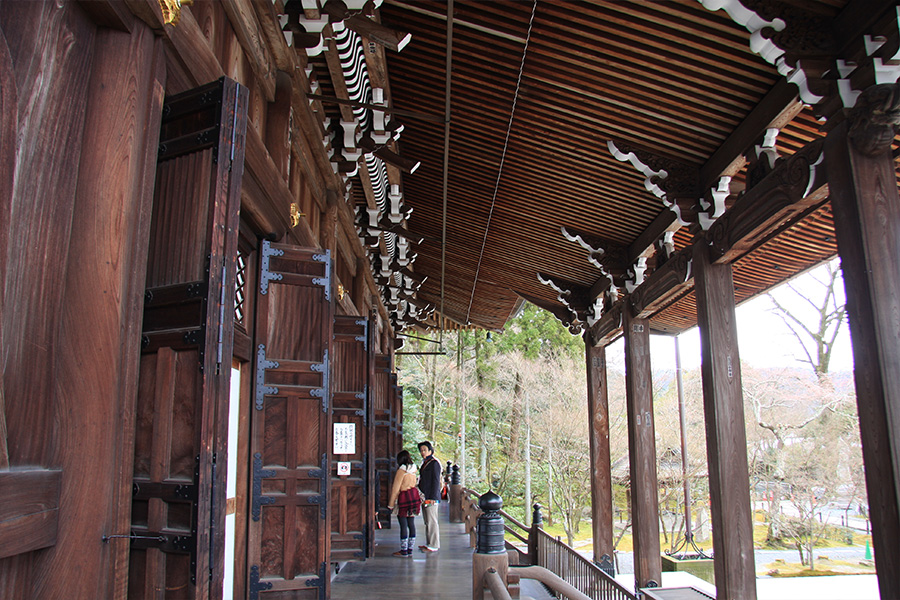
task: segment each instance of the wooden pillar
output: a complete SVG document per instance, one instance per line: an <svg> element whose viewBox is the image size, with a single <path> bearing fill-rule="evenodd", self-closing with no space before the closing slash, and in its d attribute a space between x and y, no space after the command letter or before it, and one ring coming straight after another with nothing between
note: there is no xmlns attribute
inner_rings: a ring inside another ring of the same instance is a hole
<svg viewBox="0 0 900 600"><path fill-rule="evenodd" d="M632 318L630 312L625 310L624 327L626 375L626 394L629 441L629 455L633 518L632 525L634 544L634 563L636 587L657 587L661 582L661 565L659 533L656 454L649 338L649 320Z"/></svg>
<svg viewBox="0 0 900 600"><path fill-rule="evenodd" d="M605 346L594 346L587 335L585 341L586 352L587 390L590 432L589 430L591 473L592 526L594 561L598 564L608 565L612 569L613 545L613 510L609 432L608 394Z"/></svg>
<svg viewBox="0 0 900 600"><path fill-rule="evenodd" d="M701 365L707 444L715 575L717 597L731 599L756 598L756 585L745 427L736 323L732 269L731 264L711 264L707 245L701 239L694 247L693 262L699 326L701 334Z"/></svg>
<svg viewBox="0 0 900 600"><path fill-rule="evenodd" d="M900 588L900 465L900 326L900 205L891 144L895 134L894 127L885 117L896 113L900 84L871 87L861 95L849 120L840 124L829 133L825 147L829 186L845 286L854 360L855 383L873 541L881 597L893 597ZM872 111L880 113L881 126L873 125Z"/></svg>

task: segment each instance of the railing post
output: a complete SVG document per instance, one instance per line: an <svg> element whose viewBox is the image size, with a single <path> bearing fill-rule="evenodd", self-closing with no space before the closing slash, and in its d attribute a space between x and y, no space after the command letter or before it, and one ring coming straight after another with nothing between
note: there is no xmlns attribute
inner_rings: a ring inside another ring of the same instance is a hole
<svg viewBox="0 0 900 600"><path fill-rule="evenodd" d="M535 503L533 506L532 525L529 533L528 544L528 557L531 565L539 565L538 548L538 530L540 530L543 522L539 504Z"/></svg>
<svg viewBox="0 0 900 600"><path fill-rule="evenodd" d="M479 498L479 505L483 513L477 520L477 538L476 549L473 555L473 600L484 600L484 574L491 568L495 569L503 582L507 582L509 562L504 539L504 521L499 512L502 507L502 498L490 490Z"/></svg>
<svg viewBox="0 0 900 600"><path fill-rule="evenodd" d="M458 523L463 521L462 492L462 486L460 482L459 466L454 464L451 468L449 492L449 520L453 523Z"/></svg>

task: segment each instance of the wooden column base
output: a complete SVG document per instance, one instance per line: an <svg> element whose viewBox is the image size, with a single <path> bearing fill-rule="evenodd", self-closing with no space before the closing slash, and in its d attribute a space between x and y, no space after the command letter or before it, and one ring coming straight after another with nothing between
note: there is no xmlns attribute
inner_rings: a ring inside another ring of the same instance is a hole
<svg viewBox="0 0 900 600"><path fill-rule="evenodd" d="M488 569L492 568L496 570L504 582L508 582L509 560L508 554L505 552L501 554L485 554L473 553L473 560L472 572L473 580L473 600L484 600L484 593L485 587L483 583L483 578Z"/></svg>

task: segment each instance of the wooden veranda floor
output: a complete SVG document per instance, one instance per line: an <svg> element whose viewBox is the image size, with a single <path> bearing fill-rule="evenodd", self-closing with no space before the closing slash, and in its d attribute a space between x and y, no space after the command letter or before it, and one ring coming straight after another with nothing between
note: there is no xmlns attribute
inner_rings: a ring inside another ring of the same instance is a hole
<svg viewBox="0 0 900 600"><path fill-rule="evenodd" d="M391 556L399 547L399 529L394 519L391 529L376 530L375 539L375 556L363 562L347 563L333 579L331 596L333 600L463 600L472 598L471 572L473 551L469 546L469 537L464 532L463 525L449 522L449 505L444 502L440 508L441 548L439 552L426 554L416 549L411 559ZM521 583L521 595L540 600L552 598L539 583L524 579ZM416 546L424 544L425 538L424 524L421 515L416 520L417 537Z"/></svg>

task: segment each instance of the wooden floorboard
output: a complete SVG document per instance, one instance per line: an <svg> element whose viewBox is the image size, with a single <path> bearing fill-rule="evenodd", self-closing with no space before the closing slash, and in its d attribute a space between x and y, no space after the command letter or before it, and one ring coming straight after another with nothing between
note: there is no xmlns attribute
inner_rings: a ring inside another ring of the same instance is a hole
<svg viewBox="0 0 900 600"><path fill-rule="evenodd" d="M390 529L377 530L375 537L375 556L363 562L346 563L332 581L332 600L391 600L470 599L472 595L471 571L473 549L469 548L469 537L464 533L463 525L449 522L448 504L442 502L439 516L441 548L439 552L426 554L418 550L418 546L425 543L424 524L421 515L416 519L417 539L413 556L409 558L393 557L392 553L399 549L399 530L395 518ZM522 581L522 595L538 600L551 598L540 585L532 581Z"/></svg>

